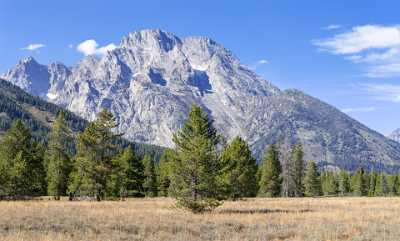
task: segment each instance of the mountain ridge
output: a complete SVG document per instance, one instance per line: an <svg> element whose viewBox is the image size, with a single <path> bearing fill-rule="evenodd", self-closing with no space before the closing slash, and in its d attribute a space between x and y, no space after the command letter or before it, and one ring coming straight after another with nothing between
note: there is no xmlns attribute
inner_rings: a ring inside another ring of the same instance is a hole
<svg viewBox="0 0 400 241"><path fill-rule="evenodd" d="M277 143L281 138L289 145L299 142L303 144L307 159L347 169L354 169L356 165L369 168L373 165L400 166L400 144L390 140L353 119L331 106L298 90L281 90L246 67L228 50L213 40L205 37L189 37L182 39L170 33L159 30L144 30L131 33L124 37L117 48L100 57L92 56L85 57L75 65L62 71L55 68L48 68L49 73L55 73L48 79L49 87L47 93L40 93L41 96L89 120L94 119L100 108L108 108L113 112L120 124L118 130L125 133L126 139L169 147L173 146L172 135L183 123L192 103L196 103L205 109L212 118L217 129L229 140L238 134L248 141L255 155L260 159L267 144ZM7 80L17 84L25 79L30 79L33 84L37 76L28 77L25 70L17 66L4 75Z"/></svg>

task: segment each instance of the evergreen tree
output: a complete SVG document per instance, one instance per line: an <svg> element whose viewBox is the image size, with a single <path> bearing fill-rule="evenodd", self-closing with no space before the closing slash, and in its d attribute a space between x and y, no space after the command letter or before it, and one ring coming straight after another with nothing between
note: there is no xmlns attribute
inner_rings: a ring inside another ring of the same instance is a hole
<svg viewBox="0 0 400 241"><path fill-rule="evenodd" d="M128 194L129 178L129 174L131 170L130 161L134 158L133 153L131 147L127 147L120 153L116 157L112 159L112 169L109 178L107 182L107 189L108 195L114 197L119 197L122 201Z"/></svg>
<svg viewBox="0 0 400 241"><path fill-rule="evenodd" d="M314 161L310 161L307 166L306 173L304 179L304 192L305 196L310 197L319 196L321 193L321 186L320 175L316 164Z"/></svg>
<svg viewBox="0 0 400 241"><path fill-rule="evenodd" d="M251 151L249 147L245 141L239 137L235 137L230 144L225 147L221 155L222 164L224 168L223 173L223 180L225 188L225 191L229 198L235 200L239 198L246 197L254 197L257 193L257 166L255 158L252 157Z"/></svg>
<svg viewBox="0 0 400 241"><path fill-rule="evenodd" d="M142 160L141 160L137 157L133 151L132 147L124 149L124 158L128 161L129 165L129 167L127 175L127 185L128 195L134 197L144 197L145 193L144 194L143 184L145 179L144 174L144 166Z"/></svg>
<svg viewBox="0 0 400 241"><path fill-rule="evenodd" d="M368 187L367 182L366 175L363 168L359 168L352 176L351 181L351 189L354 195L359 196L364 196L368 194Z"/></svg>
<svg viewBox="0 0 400 241"><path fill-rule="evenodd" d="M329 196L330 195L336 195L338 192L338 183L336 179L335 173L331 171L326 171L324 172L323 172L321 180L322 184L322 190L324 194L325 195Z"/></svg>
<svg viewBox="0 0 400 241"><path fill-rule="evenodd" d="M174 151L170 149L166 149L163 154L160 160L159 165L159 175L160 195L165 197L169 196L169 190L171 179L170 181L171 171L171 164L175 155Z"/></svg>
<svg viewBox="0 0 400 241"><path fill-rule="evenodd" d="M111 161L116 153L117 146L115 144L116 140L121 136L118 134L113 134L112 130L117 126L115 119L111 113L108 110L104 109L99 113L97 120L89 124L86 128L84 132L78 135L77 152L75 159L74 168L71 174L71 182L69 186L69 191L75 195L83 195L95 197L99 201L105 198L108 177L110 174L112 162Z"/></svg>
<svg viewBox="0 0 400 241"><path fill-rule="evenodd" d="M151 197L156 197L158 194L157 178L154 160L149 155L145 155L143 162L145 168L144 173L145 178L143 186L144 186L144 189L146 196Z"/></svg>
<svg viewBox="0 0 400 241"><path fill-rule="evenodd" d="M374 171L372 171L369 176L368 194L368 196L375 196L375 192L377 180L378 176L376 172Z"/></svg>
<svg viewBox="0 0 400 241"><path fill-rule="evenodd" d="M223 198L220 194L221 182L220 184L221 166L218 157L218 151L217 149L220 139L210 120L207 115L199 106L193 105L188 118L183 127L173 138L176 147L175 151L176 155L173 159L172 166L170 192L177 200L179 206L189 209L194 212L201 212L206 210L210 210L221 204L220 200Z"/></svg>
<svg viewBox="0 0 400 241"><path fill-rule="evenodd" d="M43 157L42 153L43 149L40 144L33 141L31 135L30 131L21 120L16 120L11 127L5 134L0 144L0 168L3 172L0 176L2 176L2 186L1 188L4 196L8 196L16 198L20 196L25 196L40 195L44 194L44 184Z"/></svg>
<svg viewBox="0 0 400 241"><path fill-rule="evenodd" d="M48 147L45 153L45 160L46 166L47 192L49 196L54 196L56 200L59 200L61 195L62 196L66 194L68 178L71 168L71 154L69 151L71 148L73 141L72 131L69 129L65 120L64 113L60 112L52 127L51 132L49 136Z"/></svg>
<svg viewBox="0 0 400 241"><path fill-rule="evenodd" d="M348 194L350 191L350 179L349 175L345 170L341 170L339 173L338 184L338 190L339 194L343 196Z"/></svg>
<svg viewBox="0 0 400 241"><path fill-rule="evenodd" d="M399 193L399 186L400 184L399 179L397 175L391 175L390 177L389 194L393 196L397 196Z"/></svg>
<svg viewBox="0 0 400 241"><path fill-rule="evenodd" d="M298 144L294 146L294 147L291 154L291 166L292 164L291 171L291 176L294 185L293 194L295 197L299 197L303 196L304 192L303 177L304 179L304 164L303 155L304 155L301 144Z"/></svg>
<svg viewBox="0 0 400 241"><path fill-rule="evenodd" d="M282 180L280 174L281 176L281 167L280 162L278 157L278 153L274 145L270 145L267 149L263 162L261 166L261 176L259 184L259 190L258 192L259 196L264 196L275 197L280 195L281 189L281 184Z"/></svg>
<svg viewBox="0 0 400 241"><path fill-rule="evenodd" d="M384 173L380 173L377 177L375 192L375 196L386 196L389 192L388 184L387 182L386 175Z"/></svg>

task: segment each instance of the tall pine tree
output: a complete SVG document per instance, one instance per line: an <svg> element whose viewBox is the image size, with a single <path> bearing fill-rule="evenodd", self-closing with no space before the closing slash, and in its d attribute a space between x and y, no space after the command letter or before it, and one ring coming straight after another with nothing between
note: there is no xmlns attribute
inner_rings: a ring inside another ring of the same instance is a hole
<svg viewBox="0 0 400 241"><path fill-rule="evenodd" d="M304 192L303 177L304 179L304 162L303 158L304 152L303 154L302 144L298 144L293 147L291 155L291 171L290 175L293 182L294 187L293 188L293 194L295 197L299 197L303 196Z"/></svg>
<svg viewBox="0 0 400 241"><path fill-rule="evenodd" d="M68 179L69 174L71 169L71 154L69 151L73 143L73 139L72 132L67 125L64 114L63 112L60 112L57 118L53 124L52 129L49 136L48 147L45 153L45 160L47 175L46 174L47 184L47 191L48 195L53 196L57 201L62 196L66 194Z"/></svg>
<svg viewBox="0 0 400 241"><path fill-rule="evenodd" d="M114 117L108 110L103 109L99 114L97 119L86 127L85 131L78 136L77 153L75 159L73 171L71 175L71 182L69 186L69 191L75 195L79 195L95 197L99 201L105 198L108 177L110 174L112 162L111 161L116 153L117 149L115 142L120 135L112 132L117 125Z"/></svg>
<svg viewBox="0 0 400 241"><path fill-rule="evenodd" d="M194 212L201 212L206 210L210 210L221 204L220 200L223 198L220 194L221 182L220 184L221 168L217 150L220 139L216 131L207 115L199 106L193 105L188 118L183 127L180 131L174 135L173 140L176 147L175 151L176 155L173 159L171 177L170 193L177 199L179 206L189 209Z"/></svg>
<svg viewBox="0 0 400 241"><path fill-rule="evenodd" d="M144 168L144 175L145 179L144 180L144 184L143 184L146 196L151 197L155 197L158 195L158 191L157 178L155 164L153 159L149 155L145 155L143 160Z"/></svg>
<svg viewBox="0 0 400 241"><path fill-rule="evenodd" d="M359 168L352 176L351 181L351 189L354 195L359 196L364 196L368 194L368 185L367 181L366 174L363 168Z"/></svg>
<svg viewBox="0 0 400 241"><path fill-rule="evenodd" d="M282 179L281 178L281 170L282 172L281 166L278 155L278 151L276 149L274 145L269 145L267 149L263 162L260 167L261 172L261 176L260 178L258 196L264 196L275 197L280 195Z"/></svg>
<svg viewBox="0 0 400 241"><path fill-rule="evenodd" d="M306 173L304 179L304 192L305 196L309 197L313 197L321 195L321 184L320 175L316 164L314 161L310 161L307 166Z"/></svg>
<svg viewBox="0 0 400 241"><path fill-rule="evenodd" d="M235 200L244 197L254 197L257 193L257 180L256 176L257 172L257 166L255 158L252 156L251 151L249 147L245 141L240 137L235 137L230 144L225 147L221 155L221 159L224 170L223 171L223 180L225 188L225 191L229 198Z"/></svg>

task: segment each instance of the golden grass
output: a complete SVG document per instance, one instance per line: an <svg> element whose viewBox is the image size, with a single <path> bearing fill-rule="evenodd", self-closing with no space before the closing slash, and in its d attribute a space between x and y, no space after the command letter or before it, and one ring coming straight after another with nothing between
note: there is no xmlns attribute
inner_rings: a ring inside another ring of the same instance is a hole
<svg viewBox="0 0 400 241"><path fill-rule="evenodd" d="M159 198L155 199L130 199L124 202L94 202L40 201L0 202L0 241L24 240L29 241L38 240L42 241L101 240L178 240L186 241L197 240L230 240L234 241L251 240L375 240L381 241L400 240L400 198L307 198L291 199L281 198L277 199L259 198L235 202L227 202L222 206L212 213L200 214L194 214L174 208L174 203L172 199Z"/></svg>

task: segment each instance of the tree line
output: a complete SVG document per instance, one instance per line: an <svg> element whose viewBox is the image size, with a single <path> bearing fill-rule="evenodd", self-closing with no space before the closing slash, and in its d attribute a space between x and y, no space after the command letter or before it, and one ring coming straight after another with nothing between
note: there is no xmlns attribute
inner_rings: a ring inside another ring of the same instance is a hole
<svg viewBox="0 0 400 241"><path fill-rule="evenodd" d="M33 139L29 128L20 120L16 120L4 135L0 143L0 198L16 199L40 195L52 196L57 200L67 195L71 200L88 198L97 200L114 199L123 199L127 197L141 197L170 196L176 199L178 205L194 212L200 212L214 209L227 199L235 200L247 197L278 197L282 196L293 197L333 195L382 196L400 194L399 176L375 172L367 173L362 168L353 173L343 171L319 171L316 163L312 161L305 163L303 149L300 143L283 152L278 145L268 145L263 160L258 164L252 155L249 145L240 137L235 137L230 143L225 143L221 135L217 132L208 116L199 106L193 105L188 117L182 128L173 137L175 149L166 149L158 163L149 154L140 159L131 146L123 148L118 143L122 134L113 132L117 125L115 118L108 110L102 110L95 121L89 123L82 133L75 135L68 126L63 112L59 113L53 124L46 144Z"/></svg>

